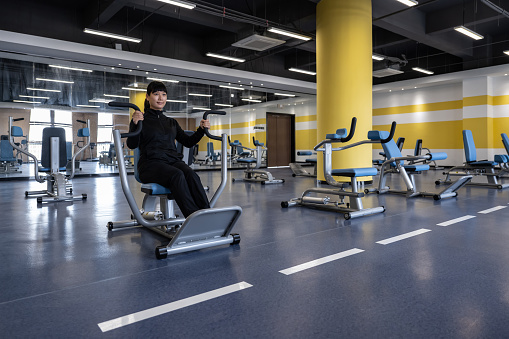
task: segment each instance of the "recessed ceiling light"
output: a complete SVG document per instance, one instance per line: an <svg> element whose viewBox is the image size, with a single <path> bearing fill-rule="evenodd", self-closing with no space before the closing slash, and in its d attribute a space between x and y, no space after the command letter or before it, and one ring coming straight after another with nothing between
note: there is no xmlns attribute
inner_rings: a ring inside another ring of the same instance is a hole
<svg viewBox="0 0 509 339"><path fill-rule="evenodd" d="M116 34L100 31L87 28L85 28L84 31L86 33L102 36L108 37L116 39L128 41L138 43L142 41L141 39L135 38L130 37Z"/></svg>
<svg viewBox="0 0 509 339"><path fill-rule="evenodd" d="M87 72L92 72L92 70L79 68L63 66L55 65L49 65L49 67L62 69L78 71Z"/></svg>
<svg viewBox="0 0 509 339"><path fill-rule="evenodd" d="M289 68L289 71L297 72L306 74L311 75L316 75L316 72L309 71L295 68Z"/></svg>

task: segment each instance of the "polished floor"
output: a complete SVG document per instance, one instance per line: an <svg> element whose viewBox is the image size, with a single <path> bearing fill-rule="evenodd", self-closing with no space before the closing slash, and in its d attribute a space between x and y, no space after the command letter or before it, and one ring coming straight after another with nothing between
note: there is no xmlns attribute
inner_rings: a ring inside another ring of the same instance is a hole
<svg viewBox="0 0 509 339"><path fill-rule="evenodd" d="M0 337L5 338L309 338L509 338L509 191L475 187L462 188L457 198L439 201L428 198L407 198L396 195L368 195L364 200L366 206L385 205L386 213L346 221L341 214L301 207L280 208L281 201L300 196L305 189L316 184L312 177L292 177L289 168L271 169L275 177L285 179L285 184L269 185L229 181L217 206L240 205L243 212L234 230L241 235L241 243L180 254L157 261L154 248L167 240L145 229L135 228L108 232L107 221L129 219L130 213L117 176L77 177L72 181L75 194L88 193L87 201L38 206L34 198L25 198L23 191L44 188L32 180L0 180L0 205L3 211L0 226ZM438 170L417 177L418 184L429 191L437 190L433 182L442 175ZM214 188L220 183L219 171L199 171L203 183ZM143 196L131 175L129 181L139 202ZM242 171L229 171L229 177L242 177ZM389 184L396 188L400 183L394 175Z"/></svg>

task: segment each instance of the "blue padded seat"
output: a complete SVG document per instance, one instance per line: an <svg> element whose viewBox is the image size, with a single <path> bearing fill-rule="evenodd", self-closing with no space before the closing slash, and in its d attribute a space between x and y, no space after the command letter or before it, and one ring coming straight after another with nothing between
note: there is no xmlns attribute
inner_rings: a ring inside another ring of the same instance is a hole
<svg viewBox="0 0 509 339"><path fill-rule="evenodd" d="M11 131L11 135L14 137L19 137L23 136L22 128L18 126L12 126ZM23 141L27 142L24 140L23 139L22 142L23 144Z"/></svg>
<svg viewBox="0 0 509 339"><path fill-rule="evenodd" d="M490 161L486 160L482 161L477 161L476 154L476 149L472 133L470 130L463 130L462 135L463 133L463 138L465 155L466 161L469 166L477 167L475 166L484 167L489 166L493 167L499 164L494 161Z"/></svg>
<svg viewBox="0 0 509 339"><path fill-rule="evenodd" d="M306 156L304 155L310 156L308 155L313 155L312 151L299 151L298 150L297 155L302 156ZM305 162L312 163L317 163L317 159L315 158L307 158L306 157Z"/></svg>
<svg viewBox="0 0 509 339"><path fill-rule="evenodd" d="M141 191L148 194L153 195L167 195L171 194L171 190L165 187L155 183L150 183L148 184L142 184L141 187Z"/></svg>
<svg viewBox="0 0 509 339"><path fill-rule="evenodd" d="M247 158L241 158L237 159L238 162L249 163L256 163L256 159L251 157Z"/></svg>
<svg viewBox="0 0 509 339"><path fill-rule="evenodd" d="M90 133L89 128L82 128L78 130L77 135L79 137L89 137L90 135Z"/></svg>
<svg viewBox="0 0 509 339"><path fill-rule="evenodd" d="M335 134L326 134L326 139L337 140L342 139L340 138L344 138L347 136L347 132L346 128L340 128L342 129L337 129Z"/></svg>
<svg viewBox="0 0 509 339"><path fill-rule="evenodd" d="M429 165L403 165L405 169L409 172L415 172L426 171L430 169Z"/></svg>
<svg viewBox="0 0 509 339"><path fill-rule="evenodd" d="M1 140L0 143L0 161L11 162L17 161L16 160L13 153L14 150L12 146L10 145L9 140Z"/></svg>
<svg viewBox="0 0 509 339"><path fill-rule="evenodd" d="M337 176L354 177L369 176L373 176L377 175L377 169L375 168L350 168L346 169L333 169L330 174Z"/></svg>
<svg viewBox="0 0 509 339"><path fill-rule="evenodd" d="M509 156L507 155L495 155L495 159L494 157L495 162L500 163L505 163L509 162Z"/></svg>
<svg viewBox="0 0 509 339"><path fill-rule="evenodd" d="M502 138L502 141L506 150L509 156L509 139L507 135L505 134L507 133L503 133L501 134Z"/></svg>

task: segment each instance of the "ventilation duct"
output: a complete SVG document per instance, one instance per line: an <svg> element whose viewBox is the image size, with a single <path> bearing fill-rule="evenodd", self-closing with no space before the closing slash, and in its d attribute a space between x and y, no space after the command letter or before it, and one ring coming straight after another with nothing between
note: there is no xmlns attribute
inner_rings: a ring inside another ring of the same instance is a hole
<svg viewBox="0 0 509 339"><path fill-rule="evenodd" d="M232 46L242 48L258 51L264 51L284 43L286 41L255 34L236 42L232 44Z"/></svg>

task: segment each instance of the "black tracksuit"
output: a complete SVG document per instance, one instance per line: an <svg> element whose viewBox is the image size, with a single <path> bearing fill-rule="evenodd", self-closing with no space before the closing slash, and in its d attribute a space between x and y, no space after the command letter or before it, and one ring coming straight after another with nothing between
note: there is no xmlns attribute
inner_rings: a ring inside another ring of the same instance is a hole
<svg viewBox="0 0 509 339"><path fill-rule="evenodd" d="M182 161L183 155L177 152L175 140L187 147L192 147L200 141L204 134L204 130L200 126L195 133L189 136L182 129L176 120L165 116L162 111L147 109L144 115L142 131L139 136L127 138L127 146L132 149L139 147L140 153L138 164L138 169L140 180L145 183L156 183L170 189L180 209L185 217L198 210L211 207L199 177L187 164ZM131 119L129 130L134 131L136 126Z"/></svg>

